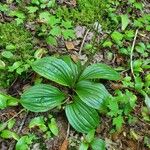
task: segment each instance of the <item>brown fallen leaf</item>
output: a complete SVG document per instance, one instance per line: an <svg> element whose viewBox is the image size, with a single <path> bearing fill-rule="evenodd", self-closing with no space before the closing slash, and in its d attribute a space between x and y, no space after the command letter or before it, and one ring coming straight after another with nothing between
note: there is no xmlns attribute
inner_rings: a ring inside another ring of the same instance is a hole
<svg viewBox="0 0 150 150"><path fill-rule="evenodd" d="M76 64L79 60L79 57L76 55L72 54L71 57L71 58Z"/></svg>
<svg viewBox="0 0 150 150"><path fill-rule="evenodd" d="M75 49L74 44L73 42L67 41L65 43L67 49L70 50Z"/></svg>
<svg viewBox="0 0 150 150"><path fill-rule="evenodd" d="M111 83L110 86L113 90L122 89L123 87L123 85L122 84L110 82Z"/></svg>
<svg viewBox="0 0 150 150"><path fill-rule="evenodd" d="M77 3L76 0L70 0L69 2L66 0L63 2L70 6L75 7L76 7Z"/></svg>
<svg viewBox="0 0 150 150"><path fill-rule="evenodd" d="M59 150L68 150L68 143L69 145L68 139L65 139L62 144Z"/></svg>
<svg viewBox="0 0 150 150"><path fill-rule="evenodd" d="M136 142L132 140L126 140L126 142L125 142L127 146L127 147L125 146L127 150L127 148L128 146L128 149L133 150L137 150L138 149L138 145L137 142Z"/></svg>

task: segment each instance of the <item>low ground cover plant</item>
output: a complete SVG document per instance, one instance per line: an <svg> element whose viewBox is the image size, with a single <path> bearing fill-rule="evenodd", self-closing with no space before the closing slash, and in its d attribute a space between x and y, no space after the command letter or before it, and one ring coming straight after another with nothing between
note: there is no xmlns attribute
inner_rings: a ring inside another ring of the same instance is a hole
<svg viewBox="0 0 150 150"><path fill-rule="evenodd" d="M63 105L69 122L72 126L74 128L78 131L83 133L87 133L98 126L100 122L98 112L103 102L107 100L111 95L106 89L104 85L100 83L91 81L93 79L97 79L120 80L120 75L114 70L110 67L106 65L101 63L93 64L87 67L82 66L79 62L76 64L72 61L70 57L65 56L61 58L52 57L48 57L42 58L36 61L32 65L32 67L35 72L49 80L53 81L58 84L64 86L63 91L62 91L55 87L49 84L43 84L43 83L35 85L27 90L21 95L21 99L19 101L23 107L33 112L44 112L59 106Z"/></svg>
<svg viewBox="0 0 150 150"><path fill-rule="evenodd" d="M15 22L9 22L5 23L0 23L0 73L0 78L1 82L0 83L0 87L6 88L13 82L19 73L20 76L23 72L27 71L30 66L27 62L33 57L34 51L33 49L34 45L32 41L33 41L33 38L29 31L25 29L22 25L18 26ZM6 75L7 73L7 77Z"/></svg>

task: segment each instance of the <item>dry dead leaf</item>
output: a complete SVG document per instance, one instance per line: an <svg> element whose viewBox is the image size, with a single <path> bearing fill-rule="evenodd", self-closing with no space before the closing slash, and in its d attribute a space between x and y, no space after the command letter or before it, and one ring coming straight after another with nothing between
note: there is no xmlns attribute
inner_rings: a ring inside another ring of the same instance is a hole
<svg viewBox="0 0 150 150"><path fill-rule="evenodd" d="M138 149L138 145L137 142L130 140L126 140L126 144L130 150L137 150Z"/></svg>
<svg viewBox="0 0 150 150"><path fill-rule="evenodd" d="M67 139L65 139L62 144L59 150L68 150L68 145L69 143Z"/></svg>
<svg viewBox="0 0 150 150"><path fill-rule="evenodd" d="M75 30L76 34L76 37L79 38L83 38L86 28L85 26L76 26Z"/></svg>
<svg viewBox="0 0 150 150"><path fill-rule="evenodd" d="M77 3L76 0L70 0L68 3L68 0L66 0L63 2L70 6L76 7Z"/></svg>
<svg viewBox="0 0 150 150"><path fill-rule="evenodd" d="M72 54L71 56L72 60L76 63L79 61L79 57L76 55Z"/></svg>
<svg viewBox="0 0 150 150"><path fill-rule="evenodd" d="M113 90L122 89L123 87L123 85L122 84L110 82L111 83L110 86Z"/></svg>
<svg viewBox="0 0 150 150"><path fill-rule="evenodd" d="M73 42L67 41L65 43L67 49L70 50L75 49L74 44Z"/></svg>
<svg viewBox="0 0 150 150"><path fill-rule="evenodd" d="M74 7L78 4L77 3L76 0L72 0L71 3Z"/></svg>

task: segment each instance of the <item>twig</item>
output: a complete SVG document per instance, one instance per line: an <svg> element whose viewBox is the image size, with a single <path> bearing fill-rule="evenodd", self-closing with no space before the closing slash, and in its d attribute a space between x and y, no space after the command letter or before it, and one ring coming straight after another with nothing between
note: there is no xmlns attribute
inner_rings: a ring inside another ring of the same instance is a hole
<svg viewBox="0 0 150 150"><path fill-rule="evenodd" d="M80 47L79 54L81 57L81 52L83 48L86 38L90 30L88 29L85 34L82 42Z"/></svg>
<svg viewBox="0 0 150 150"><path fill-rule="evenodd" d="M104 42L101 42L99 45L98 43L97 49L100 50L101 50L102 46L111 36L114 32L118 29L119 25L116 25L114 29L109 33L111 34L107 34L106 38L102 41ZM94 55L99 51L96 51L89 56L89 61L87 61L87 64L86 62L85 66L89 65L89 64L93 59ZM94 44L96 41L96 35L95 38L93 42Z"/></svg>
<svg viewBox="0 0 150 150"><path fill-rule="evenodd" d="M134 114L133 116L138 118L142 123L147 125L150 126L150 123L147 122L142 119L141 116L137 115Z"/></svg>
<svg viewBox="0 0 150 150"><path fill-rule="evenodd" d="M27 118L29 112L27 112L24 117L21 123L17 133L19 134L20 133L22 128L23 128L23 124L24 125Z"/></svg>
<svg viewBox="0 0 150 150"><path fill-rule="evenodd" d="M67 139L68 139L70 131L70 124L68 123L67 133L66 138Z"/></svg>
<svg viewBox="0 0 150 150"><path fill-rule="evenodd" d="M130 64L131 72L134 78L135 78L133 67L133 52L135 45L136 40L138 32L138 28L135 33L134 39L132 44L130 58Z"/></svg>
<svg viewBox="0 0 150 150"><path fill-rule="evenodd" d="M5 122L7 123L11 120L18 116L18 115L24 111L26 110L24 109L21 110L11 118Z"/></svg>
<svg viewBox="0 0 150 150"><path fill-rule="evenodd" d="M28 112L27 112L23 119L17 132L18 135L21 131L23 127L23 125L24 125L28 115ZM14 139L10 144L10 145L8 149L9 150L13 150L15 146L16 141L15 143Z"/></svg>

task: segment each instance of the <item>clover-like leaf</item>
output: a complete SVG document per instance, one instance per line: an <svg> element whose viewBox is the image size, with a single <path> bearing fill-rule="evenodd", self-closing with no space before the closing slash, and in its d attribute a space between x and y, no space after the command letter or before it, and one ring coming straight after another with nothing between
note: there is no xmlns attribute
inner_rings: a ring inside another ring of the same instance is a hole
<svg viewBox="0 0 150 150"><path fill-rule="evenodd" d="M98 114L95 109L94 109L90 107L84 103L77 97L75 97L73 103L66 105L65 109L67 117L69 122L75 130L76 129L78 132L87 133L93 129L94 129L98 126L99 122L99 118Z"/></svg>
<svg viewBox="0 0 150 150"><path fill-rule="evenodd" d="M118 73L113 69L109 66L105 64L99 63L95 64L93 64L87 67L83 72L80 77L80 80L91 79L98 79L96 78L102 79L115 80L119 80L120 78L120 77L119 73Z"/></svg>
<svg viewBox="0 0 150 150"><path fill-rule="evenodd" d="M74 80L74 76L72 70L68 64L66 63L61 59L60 59L53 57L46 57L41 59L40 59L34 62L32 66L33 70L39 74L40 75L48 79L65 86L70 86L72 85Z"/></svg>
<svg viewBox="0 0 150 150"><path fill-rule="evenodd" d="M44 112L53 108L57 106L61 105L61 103L65 98L64 94L59 90L57 88L50 85L43 84L39 84L30 88L26 91L25 91L21 97L20 103L27 109L33 112Z"/></svg>
<svg viewBox="0 0 150 150"><path fill-rule="evenodd" d="M104 86L104 85L98 83L94 83L89 81L81 81L77 83L75 91L81 100L89 106L94 108L96 109L100 109L101 106L104 100L106 100L110 95L109 93Z"/></svg>

